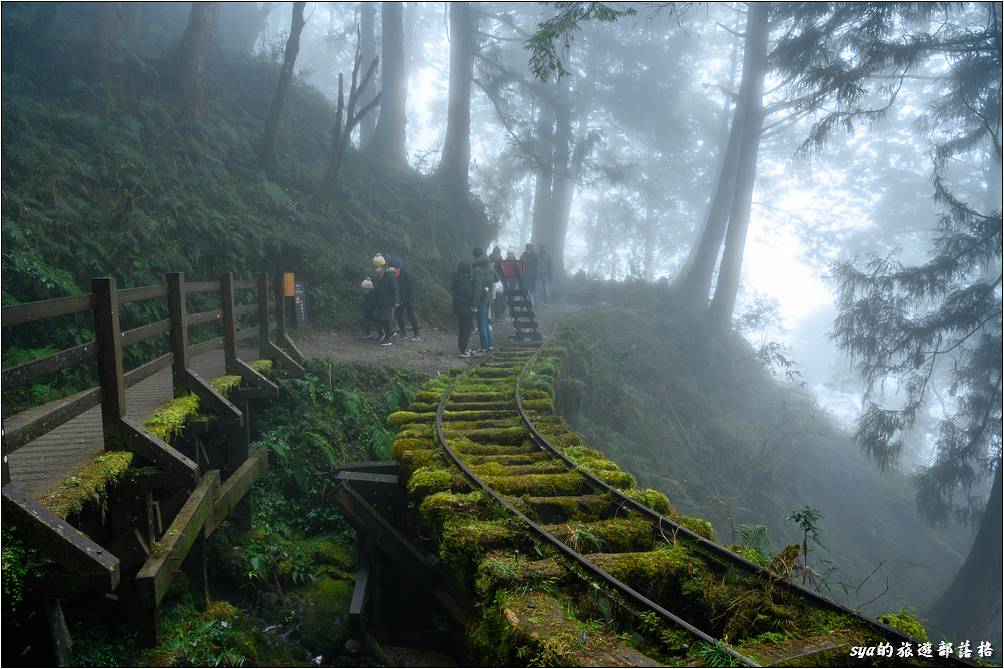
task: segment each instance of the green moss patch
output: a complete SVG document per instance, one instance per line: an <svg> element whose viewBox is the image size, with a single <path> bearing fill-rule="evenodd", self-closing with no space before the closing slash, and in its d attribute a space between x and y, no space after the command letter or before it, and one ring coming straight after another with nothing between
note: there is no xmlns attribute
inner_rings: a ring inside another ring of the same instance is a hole
<svg viewBox="0 0 1004 669"><path fill-rule="evenodd" d="M911 637L925 641L929 640L926 630L922 623L906 609L901 609L900 611L881 615L878 618L879 621L904 633Z"/></svg>
<svg viewBox="0 0 1004 669"><path fill-rule="evenodd" d="M223 375L210 380L209 383L219 394L226 396L238 388L241 382L241 377L238 375Z"/></svg>
<svg viewBox="0 0 1004 669"><path fill-rule="evenodd" d="M103 506L103 501L108 487L120 479L129 468L133 460L134 454L128 451L109 451L96 456L93 460L71 474L57 482L37 498L41 503L58 516L64 519L79 512L89 503L93 502Z"/></svg>
<svg viewBox="0 0 1004 669"><path fill-rule="evenodd" d="M199 415L200 403L198 397L193 394L187 394L169 401L144 421L144 427L165 442L169 443L180 434L189 421Z"/></svg>

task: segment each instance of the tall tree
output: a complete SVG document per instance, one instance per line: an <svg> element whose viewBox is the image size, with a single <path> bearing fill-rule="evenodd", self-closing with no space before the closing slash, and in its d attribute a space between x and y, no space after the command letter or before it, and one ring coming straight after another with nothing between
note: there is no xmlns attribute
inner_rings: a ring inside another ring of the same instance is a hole
<svg viewBox="0 0 1004 669"><path fill-rule="evenodd" d="M332 146L328 166L323 184L323 191L329 193L338 179L344 155L354 129L379 103L380 93L376 94L370 101L357 110L360 97L366 89L373 77L378 65L378 58L374 57L360 79L362 61L361 36L357 41L347 105L344 94L344 80L342 72L338 76L338 93L335 124L332 139Z"/></svg>
<svg viewBox="0 0 1004 669"><path fill-rule="evenodd" d="M111 77L111 68L119 53L124 29L124 10L121 2L103 2L93 4L94 15L93 19L96 38L95 45L95 62L98 79L106 80Z"/></svg>
<svg viewBox="0 0 1004 669"><path fill-rule="evenodd" d="M226 2L221 5L217 23L217 34L219 35L221 48L227 51L245 56L250 55L258 38L265 26L269 15L278 3L272 2Z"/></svg>
<svg viewBox="0 0 1004 669"><path fill-rule="evenodd" d="M469 2L452 2L450 6L450 69L448 115L446 133L442 157L437 173L449 189L466 197L469 182L470 146L470 102L474 60L474 34L475 26Z"/></svg>
<svg viewBox="0 0 1004 669"><path fill-rule="evenodd" d="M377 56L375 30L376 5L372 2L360 2L359 6L360 20L360 32L359 43L362 63L371 63ZM372 137L376 124L376 114L367 114L362 119L359 125L360 130L359 137L359 146L362 147L368 144ZM379 88L378 76L374 74L374 84Z"/></svg>
<svg viewBox="0 0 1004 669"><path fill-rule="evenodd" d="M379 118L368 150L374 156L389 163L403 166L407 166L406 141L406 104L407 82L405 67L403 15L403 2L382 2L381 7L382 37L381 53L381 94Z"/></svg>
<svg viewBox="0 0 1004 669"><path fill-rule="evenodd" d="M723 254L714 295L707 313L708 324L715 330L722 331L730 328L740 280L740 272L748 229L764 113L763 100L764 80L767 70L768 15L770 3L756 2L748 5L742 81L732 129L739 134L735 179Z"/></svg>
<svg viewBox="0 0 1004 669"><path fill-rule="evenodd" d="M176 105L183 115L200 116L206 112L203 72L203 64L205 52L211 37L212 29L216 22L218 9L216 2L193 2L191 8L186 29L182 38L175 51L177 90Z"/></svg>
<svg viewBox="0 0 1004 669"><path fill-rule="evenodd" d="M279 78L266 122L264 136L262 142L262 154L266 173L271 178L275 177L278 161L276 147L276 138L278 127L300 46L300 39L305 23L303 18L306 2L294 2L292 9L291 25L285 49L284 56Z"/></svg>

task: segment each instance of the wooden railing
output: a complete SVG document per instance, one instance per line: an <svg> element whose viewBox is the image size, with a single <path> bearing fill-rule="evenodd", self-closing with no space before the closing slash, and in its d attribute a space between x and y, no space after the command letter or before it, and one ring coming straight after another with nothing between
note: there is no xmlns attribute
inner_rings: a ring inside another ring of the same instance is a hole
<svg viewBox="0 0 1004 669"><path fill-rule="evenodd" d="M120 554L131 541L142 547L144 565L134 578L143 637L156 639L159 602L174 571L194 555L202 566L189 575L204 590L205 558L203 541L226 517L243 505L242 524L250 522L246 494L268 463L262 452L249 458L249 399L277 396L279 388L238 356L239 344L255 339L258 357L273 359L292 376L303 376L300 357L286 333L282 275L277 276L270 310L268 274L259 274L255 280L234 280L230 272L213 281L186 282L183 273L169 273L165 283L119 290L114 278L94 278L89 294L2 307L2 326L6 328L89 311L93 314L94 340L3 370L2 389L6 392L29 385L46 376L96 360L98 385L57 401L19 413L3 422L3 511L29 533L37 547L75 579L100 592L115 590L121 577L119 559L19 489L11 480L8 456L95 406L101 406L102 444L105 450L130 450L160 470L140 483L147 521L142 532L134 524L114 540ZM236 438L229 440L223 471L201 471L197 446L193 459L151 433L126 413L127 389L170 366L174 397L191 392ZM243 380L232 402L189 367L191 358L222 348L226 372ZM168 317L123 331L120 326L120 307L126 304L166 298ZM153 530L154 489L186 488L191 494L166 527ZM123 370L123 349L168 334L170 351L127 371ZM220 308L188 314L187 296L218 294ZM219 324L218 335L192 345L188 342L189 327ZM239 304L234 297L239 292L254 292ZM294 357L276 345L277 341L293 351ZM161 543L158 551L151 550L155 541ZM254 321L240 328L242 319Z"/></svg>

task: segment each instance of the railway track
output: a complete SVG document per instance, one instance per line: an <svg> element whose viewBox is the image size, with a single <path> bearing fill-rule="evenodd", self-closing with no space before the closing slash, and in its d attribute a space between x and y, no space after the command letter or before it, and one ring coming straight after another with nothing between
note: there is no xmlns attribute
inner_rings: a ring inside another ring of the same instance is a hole
<svg viewBox="0 0 1004 669"><path fill-rule="evenodd" d="M622 666L655 664L742 666L883 664L944 666L951 658L926 659L915 655L920 641L786 580L794 564L757 565L712 541L710 523L678 515L661 492L636 490L634 478L582 442L552 411L558 349L549 340L534 346L510 344L452 379L435 381L418 395L412 410L391 417L402 427L394 448L409 474L408 489L418 512L418 520L459 582L467 585L479 607L467 638L481 663ZM852 658L852 648L880 645L911 646L912 656Z"/></svg>

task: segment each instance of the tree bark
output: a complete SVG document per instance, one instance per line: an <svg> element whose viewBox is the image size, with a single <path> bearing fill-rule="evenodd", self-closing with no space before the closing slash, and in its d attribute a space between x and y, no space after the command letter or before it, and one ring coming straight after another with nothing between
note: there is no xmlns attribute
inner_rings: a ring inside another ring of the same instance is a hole
<svg viewBox="0 0 1004 669"><path fill-rule="evenodd" d="M305 24L303 16L307 2L294 2L292 10L291 26L285 49L283 61L277 86L266 123L262 147L265 170L270 179L274 177L277 167L276 137L280 118L292 77L296 59L299 51L300 37Z"/></svg>
<svg viewBox="0 0 1004 669"><path fill-rule="evenodd" d="M439 175L448 189L466 197L469 183L470 145L470 101L474 59L474 23L469 2L452 2L450 6L450 35L451 41L448 116L446 133L442 157L438 170Z"/></svg>
<svg viewBox="0 0 1004 669"><path fill-rule="evenodd" d="M564 275L564 247L577 178L572 162L572 113L567 76L559 84L559 96L555 111L555 130L553 146L553 181L552 186L550 220L541 237L541 241L547 243L552 260L553 274L560 280Z"/></svg>
<svg viewBox="0 0 1004 669"><path fill-rule="evenodd" d="M964 563L945 592L929 613L930 626L950 637L957 635L961 638L982 639L990 631L991 623L1001 611L1002 575L1002 480L1001 465L998 461L989 500L975 540Z"/></svg>
<svg viewBox="0 0 1004 669"><path fill-rule="evenodd" d="M546 241L545 232L552 214L552 202L551 198L554 173L553 143L554 135L554 122L553 113L546 105L541 104L538 111L536 134L536 152L538 157L535 163L534 200L530 242L536 245L542 241Z"/></svg>
<svg viewBox="0 0 1004 669"><path fill-rule="evenodd" d="M375 4L371 2L360 2L360 48L362 56L362 62L368 64L377 56L375 36ZM376 124L376 114L370 114L363 118L360 124L359 143L360 147L368 145L373 135ZM380 89L379 81L375 79L374 82L376 90Z"/></svg>
<svg viewBox="0 0 1004 669"><path fill-rule="evenodd" d="M180 112L184 115L200 117L206 110L203 75L203 59L217 15L217 2L193 2L185 32L176 50L177 76L177 94L176 103Z"/></svg>
<svg viewBox="0 0 1004 669"><path fill-rule="evenodd" d="M732 112L731 131L729 127L730 103L727 98L722 114L721 151L717 168L717 174L711 201L697 240L691 250L680 274L673 284L673 301L682 309L696 309L705 307L709 298L714 268L719 256L728 221L729 210L734 192L737 159L742 129L738 121L738 109ZM730 65L730 82L734 88L737 56L733 49Z"/></svg>
<svg viewBox="0 0 1004 669"><path fill-rule="evenodd" d="M646 281L650 282L654 281L654 264L656 241L656 217L651 202L647 202L645 212L643 236L644 246L644 262L643 275Z"/></svg>
<svg viewBox="0 0 1004 669"><path fill-rule="evenodd" d="M404 38L402 7L402 2L383 2L381 15L382 25L381 92L380 113L369 150L371 154L383 161L401 166L407 166L406 143L406 100L407 82L405 71Z"/></svg>
<svg viewBox="0 0 1004 669"><path fill-rule="evenodd" d="M102 2L93 4L95 39L95 64L97 77L101 80L109 80L112 76L112 66L118 55L124 32L124 9L121 2Z"/></svg>
<svg viewBox="0 0 1004 669"><path fill-rule="evenodd" d="M768 11L770 3L750 3L748 12L743 73L737 115L741 114L742 122L733 123L741 128L741 139L736 169L735 184L723 254L714 296L707 310L707 321L713 330L725 330L730 325L739 285L741 267L748 228L764 112L762 104L764 82L767 66Z"/></svg>

